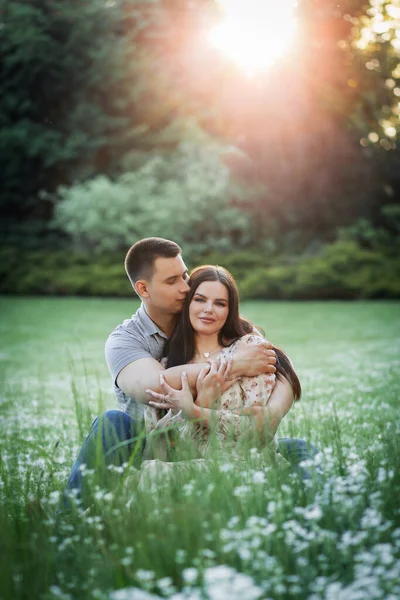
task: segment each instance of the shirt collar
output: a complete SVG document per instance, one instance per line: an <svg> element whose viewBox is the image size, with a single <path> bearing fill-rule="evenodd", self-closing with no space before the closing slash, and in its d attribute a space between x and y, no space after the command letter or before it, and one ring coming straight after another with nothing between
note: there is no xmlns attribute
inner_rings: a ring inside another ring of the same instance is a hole
<svg viewBox="0 0 400 600"><path fill-rule="evenodd" d="M137 315L142 323L148 334L151 335L158 334L165 339L168 340L168 336L154 323L147 313L143 304L142 303L137 312Z"/></svg>

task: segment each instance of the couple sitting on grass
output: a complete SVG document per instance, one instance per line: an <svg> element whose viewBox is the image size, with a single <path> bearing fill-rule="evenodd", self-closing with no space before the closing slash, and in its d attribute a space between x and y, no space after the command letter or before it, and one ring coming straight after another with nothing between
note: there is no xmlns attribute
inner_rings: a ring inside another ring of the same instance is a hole
<svg viewBox="0 0 400 600"><path fill-rule="evenodd" d="M152 471L164 461L171 462L181 441L190 442L192 458L211 459L211 453L229 447L229 452L234 452L242 440L250 441L252 446L260 445L269 450L269 460L276 464L287 465L305 477L310 475L299 463L314 456L319 450L302 440L285 438L276 440L276 432L280 422L301 394L300 382L287 355L264 339L251 323L240 317L237 287L231 274L221 267L207 265L196 268L189 276L178 245L171 241L159 238L147 238L138 242L128 251L125 261L126 272L142 303L137 312L113 331L106 342L106 360L114 382L114 388L121 410L109 410L95 420L75 462L66 490L82 497L85 492L84 465L100 476L107 475L109 465L120 466L129 460L143 471ZM218 442L211 449L209 441L212 437Z"/></svg>

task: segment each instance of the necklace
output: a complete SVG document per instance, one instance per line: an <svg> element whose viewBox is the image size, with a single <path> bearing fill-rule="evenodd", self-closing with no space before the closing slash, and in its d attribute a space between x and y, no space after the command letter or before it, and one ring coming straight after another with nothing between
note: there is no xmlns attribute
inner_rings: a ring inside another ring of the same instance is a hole
<svg viewBox="0 0 400 600"><path fill-rule="evenodd" d="M209 356L216 352L216 351L221 349L221 346L219 345L212 350L213 351L205 352L196 352L196 355L203 356L206 358L209 358Z"/></svg>

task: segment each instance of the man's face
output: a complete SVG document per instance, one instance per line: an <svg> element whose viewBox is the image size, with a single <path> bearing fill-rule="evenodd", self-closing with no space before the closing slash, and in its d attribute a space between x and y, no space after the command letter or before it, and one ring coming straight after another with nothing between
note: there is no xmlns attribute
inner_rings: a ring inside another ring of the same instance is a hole
<svg viewBox="0 0 400 600"><path fill-rule="evenodd" d="M148 298L153 309L165 314L179 314L182 310L185 299L189 290L187 268L181 256L181 254L173 258L164 258L160 257L155 260L153 268L153 275L150 281L147 281Z"/></svg>

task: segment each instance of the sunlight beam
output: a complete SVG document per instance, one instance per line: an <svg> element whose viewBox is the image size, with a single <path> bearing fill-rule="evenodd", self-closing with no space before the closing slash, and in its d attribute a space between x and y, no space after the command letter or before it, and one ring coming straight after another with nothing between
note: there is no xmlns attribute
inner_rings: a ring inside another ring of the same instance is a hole
<svg viewBox="0 0 400 600"><path fill-rule="evenodd" d="M273 64L288 50L294 39L297 24L295 19L294 10L297 4L296 0L249 0L245 2L241 0L219 0L223 14L222 20L209 33L209 40L216 48L227 55L249 73L259 71Z"/></svg>

